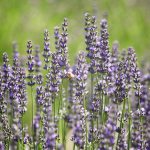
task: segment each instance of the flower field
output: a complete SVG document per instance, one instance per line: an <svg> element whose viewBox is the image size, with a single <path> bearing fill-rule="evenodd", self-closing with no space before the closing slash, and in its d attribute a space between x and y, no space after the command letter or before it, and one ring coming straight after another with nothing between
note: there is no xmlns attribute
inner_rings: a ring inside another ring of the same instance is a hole
<svg viewBox="0 0 150 150"><path fill-rule="evenodd" d="M33 44L31 40L27 42L26 51L26 57L19 54L16 43L13 44L13 53L11 58L5 53L1 56L2 64L0 67L0 150L24 150L28 149L35 150L77 150L81 149L86 150L150 150L150 64L145 60L138 62L134 48L130 47L121 51L118 42L111 43L111 48L109 41L108 22L106 18L101 19L100 26L97 22L97 18L85 12L84 19L84 40L80 42L85 43L85 47L77 55L73 65L70 63L69 56L68 42L69 38L68 33L68 21L65 17L61 25L54 28L54 39L51 39L47 28L44 32L43 41L43 48ZM13 59L12 63L8 60ZM51 50L53 46L55 50Z"/></svg>

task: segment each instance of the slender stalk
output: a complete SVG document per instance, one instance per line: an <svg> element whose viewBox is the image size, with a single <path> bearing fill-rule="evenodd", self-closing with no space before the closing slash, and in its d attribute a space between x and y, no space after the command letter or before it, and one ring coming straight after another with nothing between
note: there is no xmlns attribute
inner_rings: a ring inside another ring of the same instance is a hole
<svg viewBox="0 0 150 150"><path fill-rule="evenodd" d="M94 127L94 120L92 118L92 138L94 137L93 133ZM93 138L92 141L92 150L94 150L94 143Z"/></svg>
<svg viewBox="0 0 150 150"><path fill-rule="evenodd" d="M115 135L115 142L113 146L113 150L116 150L117 142L118 138L117 140L117 135L118 135L116 131L114 137ZM119 122L117 118L116 123L117 128L119 123ZM118 112L118 105L117 103L117 107L116 110L117 108L116 112Z"/></svg>
<svg viewBox="0 0 150 150"><path fill-rule="evenodd" d="M63 140L64 142L63 141L64 145L64 149L66 149L66 124L64 119L64 131L63 129L64 135Z"/></svg>
<svg viewBox="0 0 150 150"><path fill-rule="evenodd" d="M63 78L62 81L60 88L60 97L58 109L58 114L62 108L62 97L63 83ZM62 135L61 140L62 138L62 144L63 142L63 119L60 119L59 121L61 125L61 128L60 126L57 128L60 128L60 135Z"/></svg>
<svg viewBox="0 0 150 150"><path fill-rule="evenodd" d="M63 133L64 135L63 129L64 131L63 122L63 118L61 121L62 134L62 141L63 145L64 143L63 136L64 138Z"/></svg>
<svg viewBox="0 0 150 150"><path fill-rule="evenodd" d="M65 120L63 118L61 122L62 132L62 142L65 149L66 144L65 143L65 133L66 135L65 126Z"/></svg>
<svg viewBox="0 0 150 150"><path fill-rule="evenodd" d="M126 99L124 99L123 103L123 107L122 111L121 120L120 128L123 128L124 124L123 120L125 112Z"/></svg>
<svg viewBox="0 0 150 150"><path fill-rule="evenodd" d="M98 110L97 115L97 128L98 130L99 121L100 117L99 119L100 114L100 110ZM97 72L97 75L96 80L98 86L98 81L99 77ZM98 96L99 94L99 99L101 97L101 93L99 91Z"/></svg>
<svg viewBox="0 0 150 150"><path fill-rule="evenodd" d="M93 99L93 88L94 84L93 79L93 74L91 72L91 99ZM93 138L93 134L94 126L94 122L93 117L91 122L92 124L92 137ZM93 140L92 138L92 148L94 150L94 145Z"/></svg>
<svg viewBox="0 0 150 150"><path fill-rule="evenodd" d="M130 114L131 110L131 105L129 99L128 100L128 110L129 114L128 127L128 150L130 150L131 144L131 118Z"/></svg>
<svg viewBox="0 0 150 150"><path fill-rule="evenodd" d="M9 150L10 144L10 135L9 137L8 146L8 150Z"/></svg>
<svg viewBox="0 0 150 150"><path fill-rule="evenodd" d="M6 150L9 150L9 141L7 139L5 146Z"/></svg>
<svg viewBox="0 0 150 150"><path fill-rule="evenodd" d="M9 136L7 140L6 141L7 145L6 143L6 149L10 150L9 149L10 143L10 133ZM4 97L7 99L8 99L8 91L6 91L6 93ZM9 114L8 110L6 111L8 118L8 125L9 123ZM11 113L10 124L11 126L12 122L12 118L13 118ZM8 104L8 103L7 102L7 104ZM11 108L12 110L12 107Z"/></svg>
<svg viewBox="0 0 150 150"><path fill-rule="evenodd" d="M24 121L24 115L22 115L22 120L21 118L22 122L22 144L23 150L25 149L24 144L24 134L23 130L24 128L24 124L23 119Z"/></svg>
<svg viewBox="0 0 150 150"><path fill-rule="evenodd" d="M123 100L123 105L121 117L120 124L120 130L123 128L124 124L123 120L125 112L126 98ZM116 146L116 148L119 140L119 137L120 133L118 133L117 141Z"/></svg>
<svg viewBox="0 0 150 150"><path fill-rule="evenodd" d="M59 113L61 105L62 94L61 91L59 95L60 95L58 106L58 111L57 112L59 116Z"/></svg>
<svg viewBox="0 0 150 150"><path fill-rule="evenodd" d="M75 144L74 142L73 149L74 150L75 150Z"/></svg>
<svg viewBox="0 0 150 150"><path fill-rule="evenodd" d="M102 125L104 125L104 118L105 120L104 114L105 102L105 98L103 98L103 93L102 95Z"/></svg>
<svg viewBox="0 0 150 150"><path fill-rule="evenodd" d="M93 74L91 72L91 98L93 95L93 91L94 83L93 80L94 82L93 78Z"/></svg>
<svg viewBox="0 0 150 150"><path fill-rule="evenodd" d="M59 96L60 96L59 99L58 106L57 115L59 116L61 114L59 114L61 106L62 95L61 90ZM60 128L61 124L61 119L59 119L58 124L58 131L57 129L58 135L61 135L61 126ZM60 89L61 89L61 88L60 87Z"/></svg>
<svg viewBox="0 0 150 150"><path fill-rule="evenodd" d="M34 150L35 148L34 135L34 106L33 93L33 87L31 85L31 95L32 109L32 131L33 145Z"/></svg>
<svg viewBox="0 0 150 150"><path fill-rule="evenodd" d="M103 113L104 107L104 98L103 91L101 91L101 99L102 103L101 108L101 121L103 126L104 122L104 115L103 117L104 111ZM103 75L101 75L101 79L103 82Z"/></svg>
<svg viewBox="0 0 150 150"><path fill-rule="evenodd" d="M43 137L43 115L42 106L40 106L40 117L41 115L40 124L40 137L44 138ZM40 138L40 140L39 146L40 144L39 148L40 146L43 147L43 142Z"/></svg>
<svg viewBox="0 0 150 150"><path fill-rule="evenodd" d="M54 124L55 122L55 98L53 104L53 108L54 120Z"/></svg>
<svg viewBox="0 0 150 150"><path fill-rule="evenodd" d="M18 141L17 144L17 150L21 149L20 148L20 141Z"/></svg>
<svg viewBox="0 0 150 150"><path fill-rule="evenodd" d="M141 131L141 141L143 141L143 116L142 118L141 114L140 112L140 121ZM141 108L140 97L138 97L138 106L139 110L141 113ZM143 150L143 142L141 142L141 147Z"/></svg>
<svg viewBox="0 0 150 150"><path fill-rule="evenodd" d="M85 139L86 139L85 147L86 145L85 149L87 150L88 139L87 136L88 132L87 134L88 130L87 132L87 119L85 117L85 125L86 135ZM84 104L84 112L86 112L86 103L85 94L84 96L84 102L83 100Z"/></svg>
<svg viewBox="0 0 150 150"><path fill-rule="evenodd" d="M61 101L64 102L62 104L62 108L66 108L67 103L66 105L66 99L65 99L67 96L66 92L67 94L66 89L66 80L64 80L64 87L62 82L62 88L63 96L65 101ZM66 130L67 126L66 125L65 118L63 118L63 141L64 149L66 149Z"/></svg>

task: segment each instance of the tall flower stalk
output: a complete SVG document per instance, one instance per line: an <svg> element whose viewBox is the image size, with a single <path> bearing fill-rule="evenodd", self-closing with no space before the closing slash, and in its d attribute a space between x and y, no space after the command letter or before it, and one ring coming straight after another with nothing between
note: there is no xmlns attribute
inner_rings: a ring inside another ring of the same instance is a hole
<svg viewBox="0 0 150 150"><path fill-rule="evenodd" d="M31 106L32 110L31 113L32 111L31 117L32 115L32 128L31 133L32 131L32 138L33 146L35 149L34 134L34 104L33 89L34 84L35 86L34 75L34 68L35 62L33 58L34 58L32 52L32 42L30 41L28 41L27 46L28 61L27 63L28 69L28 71L29 73L27 77L28 79L28 86L30 87L31 93Z"/></svg>

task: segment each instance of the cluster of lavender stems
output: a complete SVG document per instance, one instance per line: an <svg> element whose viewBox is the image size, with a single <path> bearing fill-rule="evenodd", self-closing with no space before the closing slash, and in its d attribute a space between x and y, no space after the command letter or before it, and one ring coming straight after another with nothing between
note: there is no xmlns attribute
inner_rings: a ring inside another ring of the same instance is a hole
<svg viewBox="0 0 150 150"><path fill-rule="evenodd" d="M109 36L107 19L102 19L99 26L96 17L86 13L85 16L85 26L84 30L85 34L85 50L79 52L73 65L70 64L68 57L68 51L72 51L68 47L68 21L65 17L61 27L54 27L55 50L51 49L49 30L44 31L43 45L41 49L37 44L35 47L31 41L27 41L27 48L26 63L22 62L22 58L19 54L17 44L13 43L13 57L10 63L7 53L3 53L2 59L2 63L0 67L0 150L24 150L28 149L35 150L77 150L81 149L86 150L150 150L150 65L144 60L139 66L135 51L132 47L120 51L118 42L114 42L111 49L109 43ZM27 114L31 116L26 123L25 119Z"/></svg>

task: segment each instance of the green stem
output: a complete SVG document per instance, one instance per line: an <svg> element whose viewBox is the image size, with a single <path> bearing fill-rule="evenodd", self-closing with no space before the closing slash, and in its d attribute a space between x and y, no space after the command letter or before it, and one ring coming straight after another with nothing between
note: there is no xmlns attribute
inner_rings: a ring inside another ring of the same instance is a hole
<svg viewBox="0 0 150 150"><path fill-rule="evenodd" d="M140 119L141 133L141 138L142 140L140 141L143 141L143 118L141 115L141 113L140 114ZM140 97L138 97L138 106L140 113L141 111L141 108ZM141 147L143 150L143 142L141 143Z"/></svg>
<svg viewBox="0 0 150 150"><path fill-rule="evenodd" d="M19 142L17 142L17 150L19 150Z"/></svg>
<svg viewBox="0 0 150 150"><path fill-rule="evenodd" d="M63 120L62 118L61 122L62 134L62 142L64 145L63 140L63 136L64 138L63 133L64 133L63 130Z"/></svg>
<svg viewBox="0 0 150 150"><path fill-rule="evenodd" d="M74 142L73 149L74 150L75 150L75 144Z"/></svg>
<svg viewBox="0 0 150 150"><path fill-rule="evenodd" d="M60 97L58 109L58 115L60 111L61 108L62 110L62 97L63 83L63 78L62 81L60 88ZM63 118L59 120L60 125L58 126L60 127L58 127L60 131L60 135L62 135L61 140L62 138L62 144L63 142Z"/></svg>
<svg viewBox="0 0 150 150"><path fill-rule="evenodd" d="M91 72L91 98L93 95L93 85L94 87L93 78L93 74Z"/></svg>
<svg viewBox="0 0 150 150"><path fill-rule="evenodd" d="M102 95L102 125L104 125L104 120L105 118L104 114L105 104L105 98L103 98L103 93Z"/></svg>
<svg viewBox="0 0 150 150"><path fill-rule="evenodd" d="M131 114L130 116L131 109L131 105L129 99L128 100L128 110L129 114L129 118L128 122L129 120L128 125L128 150L130 150L131 144Z"/></svg>
<svg viewBox="0 0 150 150"><path fill-rule="evenodd" d="M93 85L94 87L93 78L93 74L91 72L91 97L93 100ZM93 117L91 122L92 124L92 137L93 139L93 132L94 126L94 122ZM92 148L94 150L94 144L92 139Z"/></svg>
<svg viewBox="0 0 150 150"><path fill-rule="evenodd" d="M53 107L54 119L54 124L55 122L55 100L54 98Z"/></svg>
<svg viewBox="0 0 150 150"><path fill-rule="evenodd" d="M118 135L116 131L114 137L115 135L115 144L113 146L113 150L116 150L117 144L117 139L118 141L117 136ZM117 118L116 121L116 126L118 127L119 122ZM118 112L118 105L117 103L117 107L116 110L117 108L116 112Z"/></svg>
<svg viewBox="0 0 150 150"><path fill-rule="evenodd" d="M87 131L87 119L85 117L86 143L85 144L86 145L86 150L87 150L88 138L87 138L87 134L88 134L87 132L89 131ZM85 99L85 95L84 95L84 101L83 102L84 102L84 112L86 112L86 99ZM85 116L86 117L86 116Z"/></svg>
<svg viewBox="0 0 150 150"><path fill-rule="evenodd" d="M126 98L123 100L123 105L121 117L120 124L120 130L123 128L124 124L123 120L125 112ZM118 132L117 142L116 146L117 146L119 139L120 132L119 134Z"/></svg>
<svg viewBox="0 0 150 150"><path fill-rule="evenodd" d="M22 144L23 150L25 149L24 144L24 131L23 133L24 124L23 119L24 121L24 117L23 116L25 115L22 115L22 120L21 118L22 122Z"/></svg>
<svg viewBox="0 0 150 150"><path fill-rule="evenodd" d="M5 149L8 150L9 150L9 142L10 140L9 139L11 138L5 140Z"/></svg>
<svg viewBox="0 0 150 150"><path fill-rule="evenodd" d="M35 148L34 135L34 106L33 93L33 89L31 85L31 98L32 102L31 100L32 104L32 131L33 145L34 150Z"/></svg>
<svg viewBox="0 0 150 150"><path fill-rule="evenodd" d="M64 119L64 135L63 139L64 143L63 141L64 145L64 149L66 149L66 124Z"/></svg>
<svg viewBox="0 0 150 150"><path fill-rule="evenodd" d="M66 135L65 131L66 133L65 128L65 121L66 120L62 119L62 125L61 123L62 129L62 142L65 149L66 144L65 146L65 133Z"/></svg>
<svg viewBox="0 0 150 150"><path fill-rule="evenodd" d="M59 116L59 114L61 104L62 94L60 91L60 96L58 106L58 112L57 112Z"/></svg>
<svg viewBox="0 0 150 150"><path fill-rule="evenodd" d="M43 137L43 110L41 106L40 107L40 114L41 118L40 123L40 134L42 138L40 138L40 144L38 145L42 145L43 148L43 141L41 140Z"/></svg>
<svg viewBox="0 0 150 150"><path fill-rule="evenodd" d="M97 115L97 128L98 130L99 121L100 117L99 119L100 114L100 110L98 110ZM96 80L98 86L98 84L99 76L97 72L97 75ZM99 100L101 97L101 93L99 91L98 96L99 94Z"/></svg>
<svg viewBox="0 0 150 150"><path fill-rule="evenodd" d="M123 120L125 112L126 99L124 99L123 103L123 107L122 111L121 120L120 128L123 128L124 124Z"/></svg>
<svg viewBox="0 0 150 150"><path fill-rule="evenodd" d="M102 103L101 108L101 120L103 126L104 123L104 111L103 113L104 107L104 100L103 89L101 92L101 99ZM101 79L103 82L103 75L101 75Z"/></svg>

